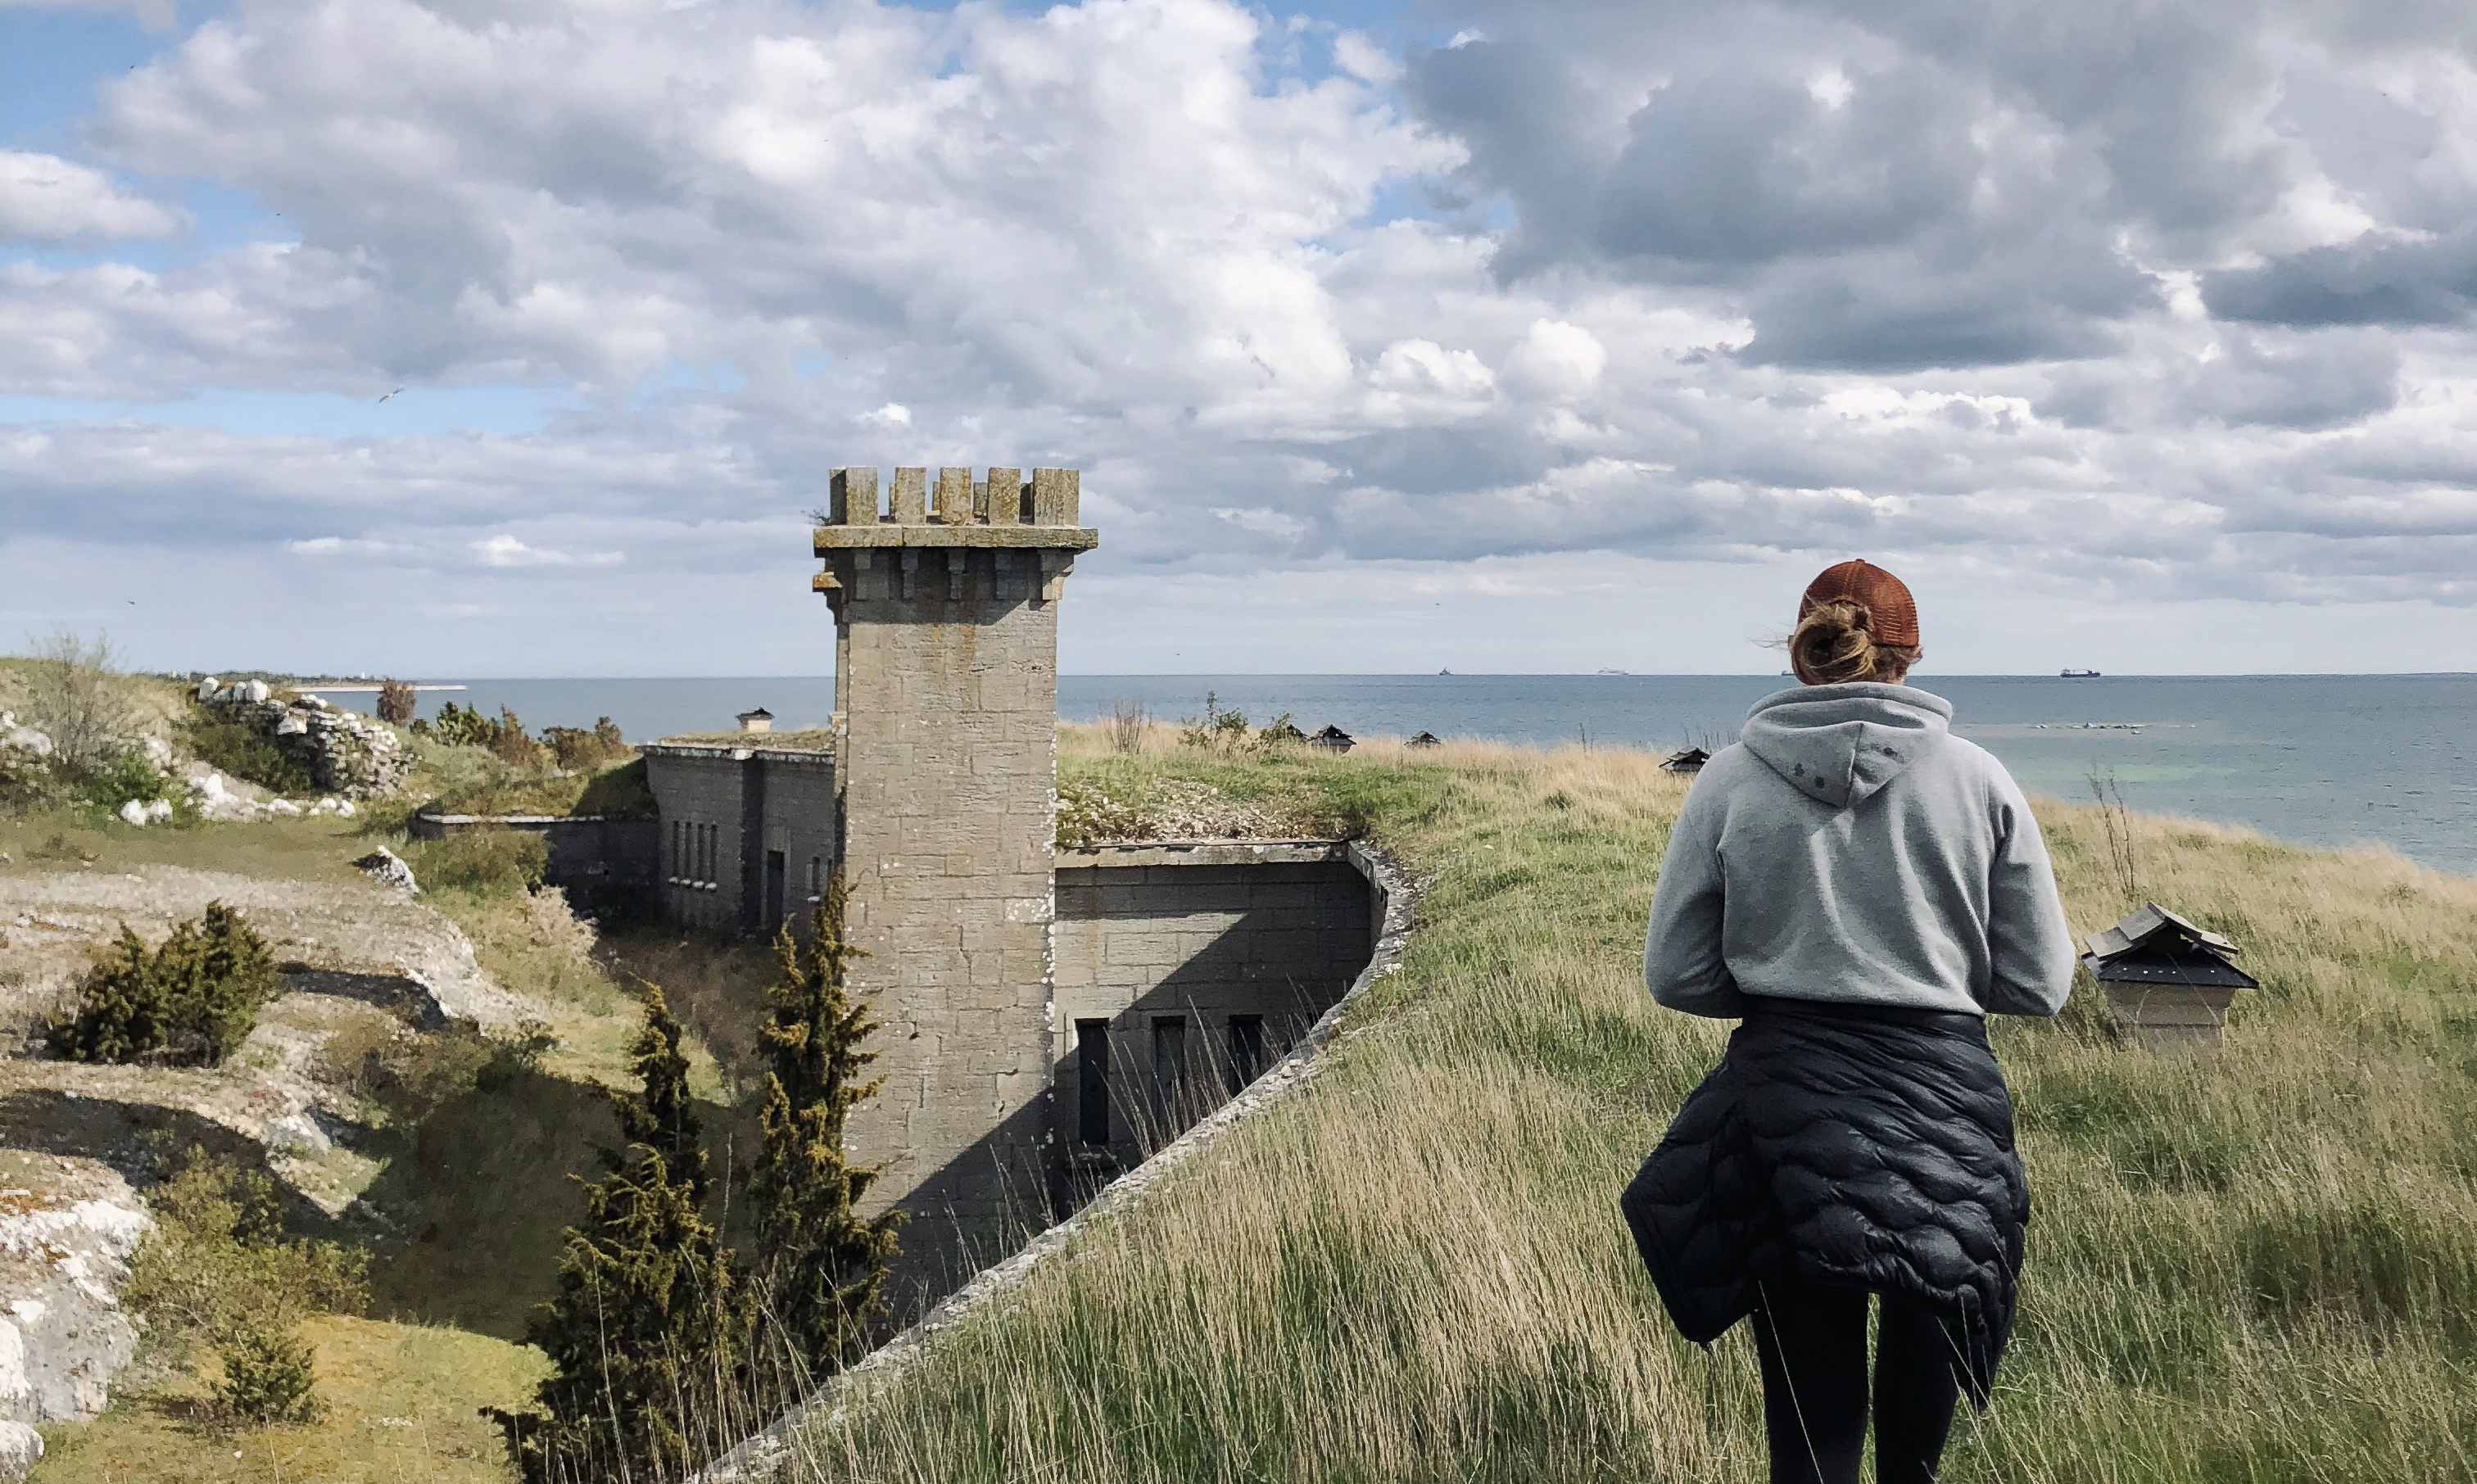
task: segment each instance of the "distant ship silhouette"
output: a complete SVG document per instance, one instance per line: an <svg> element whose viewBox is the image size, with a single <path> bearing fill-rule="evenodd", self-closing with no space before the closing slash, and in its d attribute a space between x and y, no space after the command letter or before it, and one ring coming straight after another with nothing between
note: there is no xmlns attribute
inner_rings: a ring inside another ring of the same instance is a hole
<svg viewBox="0 0 2477 1484"><path fill-rule="evenodd" d="M2079 669L2065 668L2061 671L2060 678L2071 679L2089 678L2099 678L2102 673L2094 669Z"/></svg>
<svg viewBox="0 0 2477 1484"><path fill-rule="evenodd" d="M1439 668L1439 676L1451 676L1452 673L1449 668Z"/></svg>

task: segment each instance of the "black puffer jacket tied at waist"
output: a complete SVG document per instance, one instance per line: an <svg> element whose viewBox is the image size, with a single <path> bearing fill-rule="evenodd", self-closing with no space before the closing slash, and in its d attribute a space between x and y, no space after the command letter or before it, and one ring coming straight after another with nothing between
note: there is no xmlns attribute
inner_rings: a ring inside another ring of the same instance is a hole
<svg viewBox="0 0 2477 1484"><path fill-rule="evenodd" d="M1718 1065L1692 1094L1621 1199L1621 1207L1672 1320L1688 1340L1707 1345L1758 1307L1762 1283L1789 1281L1907 1295L1941 1308L1960 1353L1963 1386L1983 1409L2012 1326L2030 1200L2014 1142L2011 1101L1980 1018L1966 1014L1767 998L1755 1001Z"/></svg>

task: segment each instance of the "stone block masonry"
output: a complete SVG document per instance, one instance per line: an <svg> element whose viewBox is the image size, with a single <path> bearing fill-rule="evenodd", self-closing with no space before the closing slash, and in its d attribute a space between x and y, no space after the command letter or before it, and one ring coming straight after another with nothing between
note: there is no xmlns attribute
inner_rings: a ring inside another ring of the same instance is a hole
<svg viewBox="0 0 2477 1484"><path fill-rule="evenodd" d="M649 785L660 804L661 900L664 914L678 921L719 929L769 934L786 923L803 930L835 859L837 797L834 754L814 750L668 739L644 746Z"/></svg>
<svg viewBox="0 0 2477 1484"><path fill-rule="evenodd" d="M814 549L825 564L813 585L830 599L836 622L841 859L852 884L853 986L877 1005L884 1090L851 1120L853 1153L889 1165L873 1197L912 1211L907 1274L939 1292L1049 1220L1049 1087L1052 1065L1057 602L1075 555L1097 544L1097 533L1079 525L1077 471L992 467L978 481L965 469L938 470L933 504L927 469L899 469L882 505L876 469L837 469Z"/></svg>
<svg viewBox="0 0 2477 1484"><path fill-rule="evenodd" d="M1143 1161L1279 1060L1340 997L1367 959L1380 917L1374 893L1341 843L1330 841L1228 841L1104 846L1067 853L1057 865L1056 1021L1063 1036L1052 1096L1062 1160L1059 1204L1078 1205L1096 1186Z"/></svg>

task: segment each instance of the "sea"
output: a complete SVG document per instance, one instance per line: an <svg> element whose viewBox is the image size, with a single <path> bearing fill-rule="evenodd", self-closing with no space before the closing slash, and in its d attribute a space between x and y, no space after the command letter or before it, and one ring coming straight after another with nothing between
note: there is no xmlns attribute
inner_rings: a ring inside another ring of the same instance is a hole
<svg viewBox="0 0 2477 1484"><path fill-rule="evenodd" d="M1955 731L1989 749L2029 792L2083 800L2103 779L2134 809L2248 826L2276 838L2315 846L2381 842L2439 870L2477 876L2477 674L2319 677L1923 677L1918 682L1955 705ZM1544 745L1715 749L1733 739L1750 705L1796 682L1784 677L1600 675L1062 676L1059 710L1073 721L1107 716L1123 697L1167 724L1202 714L1209 700L1260 725L1286 714L1310 733L1331 724L1357 735L1405 737L1418 732ZM468 679L420 696L425 716L445 702L515 711L528 726L588 726L607 715L632 739L732 728L737 713L763 705L784 729L823 723L833 707L832 677L713 679ZM340 692L337 703L368 710L367 693Z"/></svg>

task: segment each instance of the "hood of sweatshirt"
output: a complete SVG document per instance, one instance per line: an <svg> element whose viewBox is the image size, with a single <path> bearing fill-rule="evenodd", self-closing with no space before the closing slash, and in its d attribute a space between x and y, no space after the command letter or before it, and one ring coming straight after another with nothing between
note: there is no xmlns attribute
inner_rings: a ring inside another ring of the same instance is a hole
<svg viewBox="0 0 2477 1484"><path fill-rule="evenodd" d="M1740 744L1806 796L1843 808L1862 802L1895 778L1927 750L1940 746L1948 734L1952 708L1944 699L1909 686L1865 682L1786 689L1756 703L1739 736Z"/></svg>

